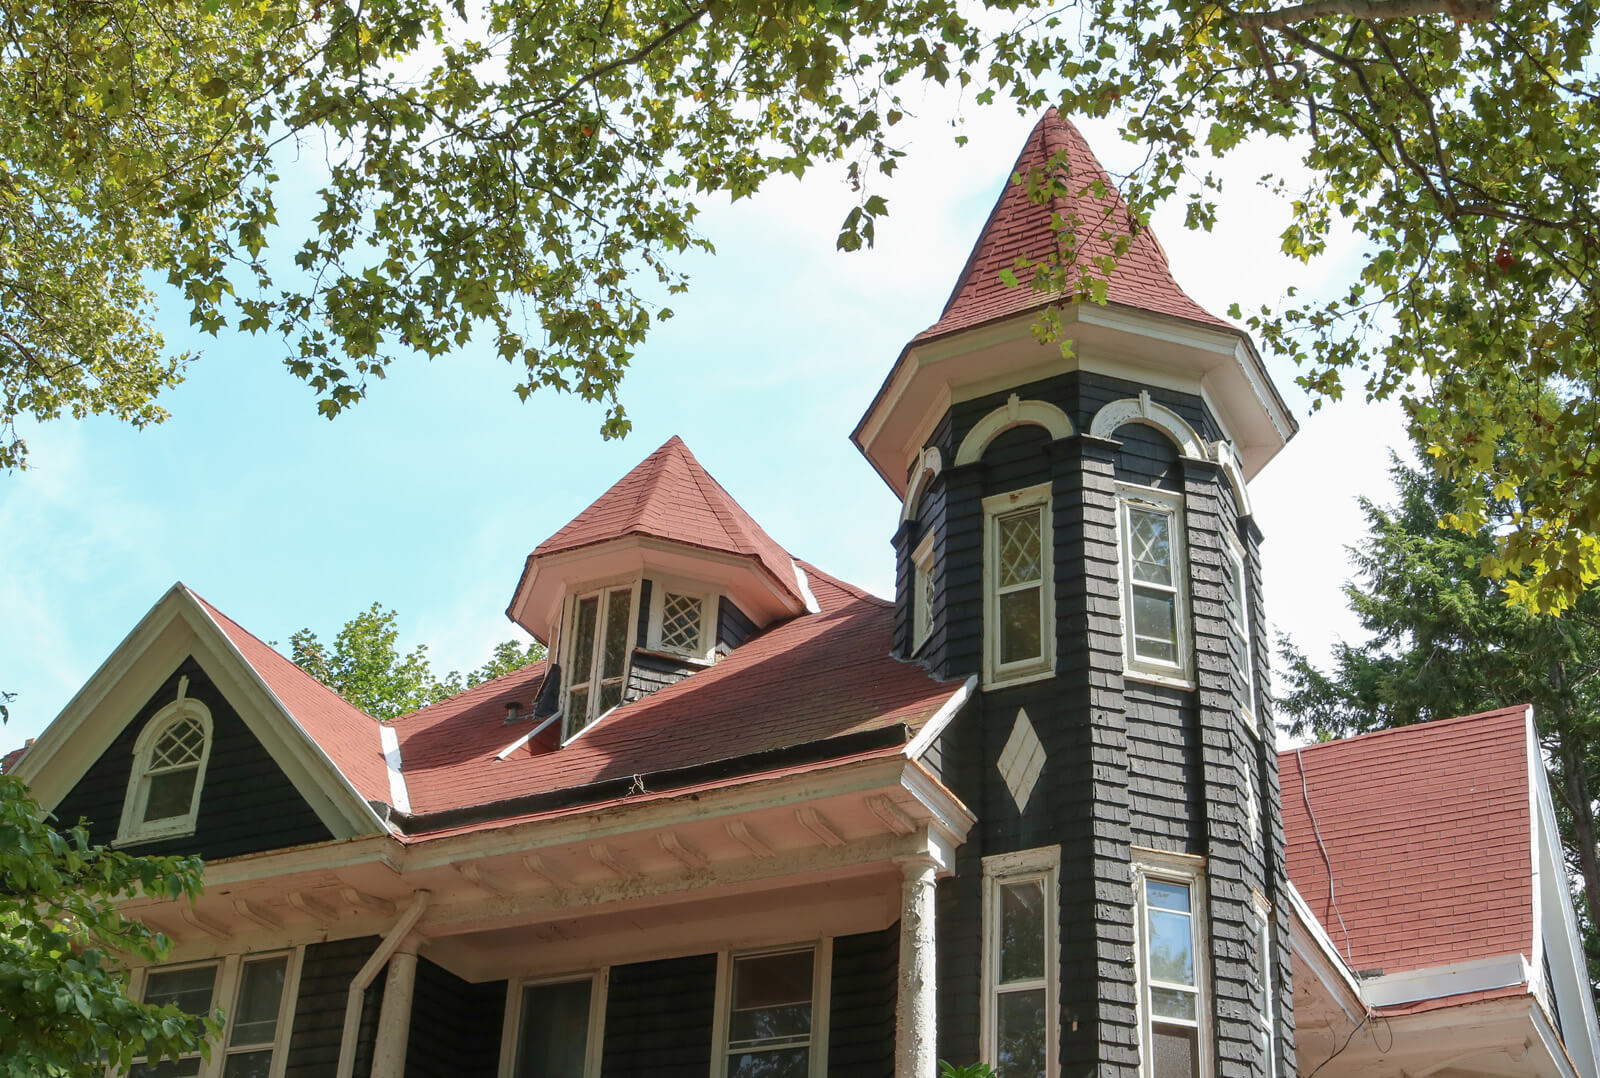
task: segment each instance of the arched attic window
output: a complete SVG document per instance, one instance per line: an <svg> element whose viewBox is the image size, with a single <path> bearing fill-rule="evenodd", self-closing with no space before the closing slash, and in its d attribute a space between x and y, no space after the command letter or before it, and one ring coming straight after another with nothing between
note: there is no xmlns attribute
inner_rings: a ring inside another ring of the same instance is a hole
<svg viewBox="0 0 1600 1078"><path fill-rule="evenodd" d="M212 740L212 719L206 706L184 695L188 683L186 678L180 683L179 698L150 719L136 742L117 843L122 844L193 834Z"/></svg>

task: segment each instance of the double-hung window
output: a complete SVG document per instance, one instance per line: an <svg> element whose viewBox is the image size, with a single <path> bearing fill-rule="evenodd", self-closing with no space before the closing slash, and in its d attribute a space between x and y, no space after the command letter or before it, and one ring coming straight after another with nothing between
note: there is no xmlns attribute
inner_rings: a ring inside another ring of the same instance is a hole
<svg viewBox="0 0 1600 1078"><path fill-rule="evenodd" d="M1050 847L988 857L984 862L983 980L984 1002L982 1025L984 1058L993 1067L998 1078L1051 1078L1058 1073L1059 997L1059 961L1057 943L1059 847Z"/></svg>
<svg viewBox="0 0 1600 1078"><path fill-rule="evenodd" d="M985 677L990 684L1050 675L1054 665L1053 569L1049 483L985 498Z"/></svg>
<svg viewBox="0 0 1600 1078"><path fill-rule="evenodd" d="M594 973L579 977L514 983L509 996L501 1074L506 1078L595 1078L599 1073L606 981L605 973Z"/></svg>
<svg viewBox="0 0 1600 1078"><path fill-rule="evenodd" d="M208 709L194 698L182 697L150 718L135 745L133 764L117 839L120 844L192 834L195 828L212 738L212 721Z"/></svg>
<svg viewBox="0 0 1600 1078"><path fill-rule="evenodd" d="M1119 523L1123 585L1125 659L1128 670L1187 679L1190 673L1187 586L1182 530L1183 524L1181 500L1156 489L1124 488L1120 500Z"/></svg>
<svg viewBox="0 0 1600 1078"><path fill-rule="evenodd" d="M570 739L596 719L621 703L626 680L633 624L633 584L582 594L571 601L566 646L567 691L563 715L563 741Z"/></svg>
<svg viewBox="0 0 1600 1078"><path fill-rule="evenodd" d="M825 1075L831 940L819 944L744 954L723 954L719 965L717 1026L713 1078L821 1078Z"/></svg>
<svg viewBox="0 0 1600 1078"><path fill-rule="evenodd" d="M913 653L919 650L932 632L935 591L935 582L933 569L934 533L930 527L912 554L912 590L911 595L912 625L911 648Z"/></svg>
<svg viewBox="0 0 1600 1078"><path fill-rule="evenodd" d="M143 1061L133 1064L128 1078L269 1078L282 1070L281 1061L286 1058L297 979L297 952L281 952L261 955L239 956L180 966L146 970L140 995L144 1002L157 1005L172 1004L185 1013L201 1018L220 1005L227 1014L219 1045L212 1048L209 1060L198 1053L178 1060Z"/></svg>
<svg viewBox="0 0 1600 1078"><path fill-rule="evenodd" d="M1142 1074L1147 1078L1209 1078L1212 1070L1209 1062L1206 977L1201 928L1202 918L1199 865L1186 864L1191 859L1173 856L1158 863L1135 866L1136 887L1141 1057Z"/></svg>

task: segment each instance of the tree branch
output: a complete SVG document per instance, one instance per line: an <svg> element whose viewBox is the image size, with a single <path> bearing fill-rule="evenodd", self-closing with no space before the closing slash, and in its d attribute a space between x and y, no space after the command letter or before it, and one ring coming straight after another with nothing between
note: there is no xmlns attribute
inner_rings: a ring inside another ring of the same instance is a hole
<svg viewBox="0 0 1600 1078"><path fill-rule="evenodd" d="M1240 26L1249 29L1263 28L1280 29L1302 22L1334 16L1379 20L1438 14L1449 15L1461 21L1486 21L1498 13L1498 4L1493 0L1310 0L1308 2L1273 11L1241 13L1236 17Z"/></svg>

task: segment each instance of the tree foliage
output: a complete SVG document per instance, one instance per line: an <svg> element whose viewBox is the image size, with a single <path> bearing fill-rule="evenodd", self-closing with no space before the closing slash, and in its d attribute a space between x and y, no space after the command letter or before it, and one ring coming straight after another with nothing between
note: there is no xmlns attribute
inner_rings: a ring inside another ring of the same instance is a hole
<svg viewBox="0 0 1600 1078"><path fill-rule="evenodd" d="M177 900L197 896L201 883L199 860L136 856L90 844L84 827L52 828L20 779L0 773L0 1075L13 1078L99 1078L109 1065L125 1068L135 1057L171 1058L201 1050L203 1040L219 1031L220 1015L189 1017L170 1005L150 1006L126 998L123 955L158 961L170 946L165 936L116 912L117 901L138 895Z"/></svg>
<svg viewBox="0 0 1600 1078"><path fill-rule="evenodd" d="M402 655L398 646L398 614L375 603L346 622L329 646L307 627L291 635L291 660L355 706L378 719L390 719L508 673L543 658L546 649L536 641L525 644L509 640L496 644L489 659L481 666L464 674L455 670L438 676L433 670L424 644Z"/></svg>
<svg viewBox="0 0 1600 1078"><path fill-rule="evenodd" d="M1337 737L1531 702L1554 790L1566 856L1575 878L1583 882L1591 976L1600 984L1600 865L1597 861L1593 782L1600 764L1600 593L1586 591L1563 617L1540 615L1507 600L1505 583L1480 573L1479 562L1494 547L1493 520L1509 518L1516 509L1491 498L1492 522L1471 536L1440 525L1460 508L1457 495L1440 477L1396 461L1391 470L1399 495L1392 507L1361 500L1369 531L1351 553L1357 574L1344 591L1368 639L1335 645L1331 670L1321 671L1289 641L1283 645L1288 691L1278 702L1294 736Z"/></svg>
<svg viewBox="0 0 1600 1078"><path fill-rule="evenodd" d="M160 418L154 395L183 371L151 329L149 275L166 275L206 331L229 326L282 338L286 363L337 415L403 355L441 356L480 336L514 367L519 394L549 386L606 404L605 433L627 431L617 383L684 278L682 255L712 245L694 226L701 206L825 165L852 185L839 246L869 245L888 206L877 181L902 159L894 127L936 84L959 88L962 101L1119 118L1146 157L1125 183L1135 229L1162 198L1185 197L1191 226L1211 227L1216 183L1200 161L1256 137L1279 141L1311 174L1266 177L1294 197L1282 248L1309 261L1346 227L1368 243L1328 299L1288 298L1248 319L1268 347L1302 362L1302 383L1322 400L1354 388L1403 401L1438 473L1462 481L1455 520L1471 535L1487 517L1483 492L1516 491L1517 510L1481 560L1523 602L1560 609L1600 572L1600 449L1572 436L1599 426L1596 177L1600 175L1600 73L1588 65L1600 10L1588 4L1473 0L988 0L965 6L942 0L476 0L178 0L154 8L128 0L5 5L0 69L0 422L104 410L140 423ZM1114 256L1080 264L1070 257L1017 275L1025 282L1099 299ZM289 172L316 183L311 212L278 222ZM1562 394L1529 410L1507 388L1553 382ZM1122 238L1127 222L1063 221L1069 241L1099 230ZM1077 180L1053 170L1026 178L1038 198ZM14 434L0 446L0 465L26 459ZM1531 450L1510 458L1488 448L1509 438Z"/></svg>

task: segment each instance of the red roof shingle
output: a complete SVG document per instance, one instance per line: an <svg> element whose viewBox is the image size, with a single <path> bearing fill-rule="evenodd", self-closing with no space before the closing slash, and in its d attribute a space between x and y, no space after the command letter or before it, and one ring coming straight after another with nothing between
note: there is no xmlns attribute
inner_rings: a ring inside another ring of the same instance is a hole
<svg viewBox="0 0 1600 1078"><path fill-rule="evenodd" d="M1289 876L1354 971L1392 973L1493 956L1533 953L1532 830L1525 706L1435 721L1278 753Z"/></svg>
<svg viewBox="0 0 1600 1078"><path fill-rule="evenodd" d="M939 320L916 337L921 341L1046 306L1062 296L1032 290L1026 274L1018 273L1020 285L1009 288L1000 278L1001 271L1014 269L1018 257L1042 261L1056 257L1060 238L1052 217L1076 226L1077 241L1072 264L1091 268L1095 259L1112 254L1114 240L1130 232L1131 219L1125 204L1079 130L1052 107L1044 114L1027 139L1012 171L1013 181L1020 175L1024 182L1007 182L977 241ZM1172 275L1164 252L1150 228L1135 231L1129 250L1120 259L1109 283L1107 302L1232 330L1236 329L1205 310L1183 291ZM1029 197L1026 178L1032 170L1046 168L1060 154L1066 162L1065 192L1040 203ZM1099 194L1094 189L1097 183L1105 185Z"/></svg>
<svg viewBox="0 0 1600 1078"><path fill-rule="evenodd" d="M532 751L522 748L500 761L495 756L528 728L503 725L504 701L514 698L526 705L537 694L544 672L541 664L395 720L405 778L414 812L428 814L737 758L904 723L914 729L929 719L960 686L935 680L923 668L891 658L893 607L806 565L820 613L801 615L767 630L712 666L622 707L559 750L543 735Z"/></svg>
<svg viewBox="0 0 1600 1078"><path fill-rule="evenodd" d="M678 435L672 437L561 529L540 544L529 557L530 562L544 556L633 535L645 535L755 559L787 593L802 601L791 556L773 540L701 465Z"/></svg>

